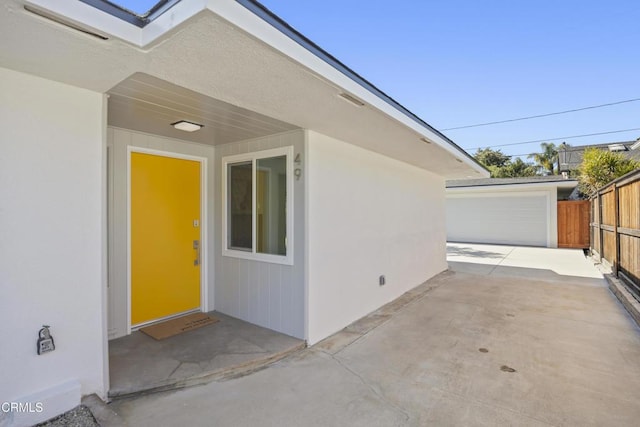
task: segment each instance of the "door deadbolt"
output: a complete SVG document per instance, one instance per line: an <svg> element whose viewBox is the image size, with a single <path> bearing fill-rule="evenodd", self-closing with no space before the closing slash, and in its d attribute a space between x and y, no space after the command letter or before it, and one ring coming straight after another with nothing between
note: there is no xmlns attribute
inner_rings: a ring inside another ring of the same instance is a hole
<svg viewBox="0 0 640 427"><path fill-rule="evenodd" d="M200 257L200 244L199 240L193 240L193 249L196 250L196 258L194 261L194 266L196 266L200 265L201 260Z"/></svg>

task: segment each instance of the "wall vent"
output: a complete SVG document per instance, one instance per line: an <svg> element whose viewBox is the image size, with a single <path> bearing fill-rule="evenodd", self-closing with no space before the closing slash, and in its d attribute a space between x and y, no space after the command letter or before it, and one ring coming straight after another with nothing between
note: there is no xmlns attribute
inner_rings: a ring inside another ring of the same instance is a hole
<svg viewBox="0 0 640 427"><path fill-rule="evenodd" d="M357 98L347 93L343 92L339 94L339 96L357 106L361 107L365 105L366 104Z"/></svg>
<svg viewBox="0 0 640 427"><path fill-rule="evenodd" d="M34 8L30 6L24 5L24 10L39 17L55 23L91 36L104 41L109 39L109 37L103 35L82 27L76 24L58 17L54 15L39 9Z"/></svg>

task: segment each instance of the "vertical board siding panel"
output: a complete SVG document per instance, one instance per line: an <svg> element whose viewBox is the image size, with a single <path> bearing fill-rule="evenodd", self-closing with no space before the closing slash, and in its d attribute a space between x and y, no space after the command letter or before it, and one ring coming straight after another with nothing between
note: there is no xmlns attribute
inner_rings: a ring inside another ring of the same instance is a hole
<svg viewBox="0 0 640 427"><path fill-rule="evenodd" d="M215 242L216 298L215 309L238 318L300 338L304 338L304 260L304 184L294 182L294 266L267 263L222 256L221 252L223 236L222 221L222 212L225 204L222 200L222 173L221 162L223 157L234 154L240 154L293 145L295 154L304 154L304 131L298 130L277 135L229 144L216 147L216 181L214 192L217 203L215 207L215 226L217 230ZM232 309L225 301L230 298L237 298ZM233 268L233 260L237 261L237 269Z"/></svg>
<svg viewBox="0 0 640 427"><path fill-rule="evenodd" d="M114 180L114 169L116 150L114 141L115 135L114 129L108 127L107 132L107 146L109 150L108 176L108 232L108 297L108 301L116 301L117 293L117 286L115 286L115 277L116 273L113 267L114 258L116 255L114 243L115 234L114 221L114 208L113 204ZM111 339L117 336L118 329L116 325L117 323L117 315L116 304L108 304L108 338Z"/></svg>
<svg viewBox="0 0 640 427"><path fill-rule="evenodd" d="M239 289L238 304L238 310L237 317L242 318L248 318L249 314L249 272L247 268L243 268L241 265L238 272L238 285Z"/></svg>
<svg viewBox="0 0 640 427"><path fill-rule="evenodd" d="M269 311L270 307L269 302L270 285L269 280L269 263L260 263L260 276L259 293L260 297L259 310L259 318L262 325L269 327Z"/></svg>
<svg viewBox="0 0 640 427"><path fill-rule="evenodd" d="M222 292L222 307L225 313L229 313L233 315L231 300L232 288L228 286L224 286ZM238 260L234 259L231 259L228 266L225 270L225 283L227 283L231 280L234 280L234 272L237 268L236 265Z"/></svg>
<svg viewBox="0 0 640 427"><path fill-rule="evenodd" d="M249 321L253 323L260 324L260 277L260 264L255 262L248 262L247 266L250 273L250 296L249 300L250 310L250 314Z"/></svg>
<svg viewBox="0 0 640 427"><path fill-rule="evenodd" d="M281 322L283 331L287 334L293 335L293 329L294 317L292 307L292 302L294 298L294 294L291 285L291 275L292 269L282 270L281 279L281 290L280 294L281 314Z"/></svg>
<svg viewBox="0 0 640 427"><path fill-rule="evenodd" d="M230 302L230 313L231 311L236 318L239 314L239 300L240 296L239 291L239 284L240 284L238 279L240 275L239 273L242 269L241 260L236 259L231 270L233 274L234 279L238 285L229 287L230 291L230 296L229 294Z"/></svg>
<svg viewBox="0 0 640 427"><path fill-rule="evenodd" d="M226 275L227 269L216 272L216 280L215 297L216 309L218 309L224 304L225 298L224 294L225 288L224 284L228 281Z"/></svg>
<svg viewBox="0 0 640 427"><path fill-rule="evenodd" d="M271 328L277 330L282 330L281 320L282 316L281 311L282 308L280 302L281 296L281 273L282 267L279 265L270 264L269 267L269 281L270 285L269 292L269 323Z"/></svg>
<svg viewBox="0 0 640 427"><path fill-rule="evenodd" d="M113 221L114 225L113 236L114 251L113 266L114 274L112 278L115 287L113 300L109 300L108 304L114 306L115 316L112 327L116 332L116 337L126 335L128 319L127 262L127 199L126 195L127 179L127 146L132 144L132 134L115 128L113 141L114 151L114 184L113 207L114 216ZM119 192L118 189L125 189Z"/></svg>

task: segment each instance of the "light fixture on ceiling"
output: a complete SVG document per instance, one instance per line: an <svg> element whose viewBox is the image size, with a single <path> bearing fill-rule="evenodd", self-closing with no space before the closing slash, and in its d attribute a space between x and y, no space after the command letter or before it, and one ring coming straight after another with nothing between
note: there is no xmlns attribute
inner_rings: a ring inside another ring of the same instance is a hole
<svg viewBox="0 0 640 427"><path fill-rule="evenodd" d="M424 137L422 137L419 139L423 142L428 143L426 144L430 144L433 142L428 139Z"/></svg>
<svg viewBox="0 0 640 427"><path fill-rule="evenodd" d="M456 158L456 161L460 163L462 163L464 162L460 159Z"/></svg>
<svg viewBox="0 0 640 427"><path fill-rule="evenodd" d="M343 92L339 94L339 96L355 105L359 107L361 107L365 105L366 104L354 96L348 93L344 92Z"/></svg>
<svg viewBox="0 0 640 427"><path fill-rule="evenodd" d="M171 124L176 129L188 132L192 132L197 131L204 127L204 125L199 124L192 122L190 122L185 120L181 120Z"/></svg>

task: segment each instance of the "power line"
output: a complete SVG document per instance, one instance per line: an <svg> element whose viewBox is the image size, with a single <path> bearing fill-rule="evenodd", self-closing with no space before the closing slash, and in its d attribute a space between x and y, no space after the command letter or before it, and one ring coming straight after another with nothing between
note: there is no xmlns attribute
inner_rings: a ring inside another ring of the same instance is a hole
<svg viewBox="0 0 640 427"><path fill-rule="evenodd" d="M505 120L482 123L470 125L441 129L441 131L445 131L462 129L486 126L505 123L526 120L545 117L570 113L592 109L600 108L627 103L633 102L640 101L640 98L634 98L615 102L597 105L556 112L537 115L524 117Z"/></svg>
<svg viewBox="0 0 640 427"><path fill-rule="evenodd" d="M630 128L632 129L627 129L611 131L595 133L578 135L557 137L535 140L503 144L484 146L482 147L466 148L467 151L480 149L485 148L505 147L506 146L522 145L526 144L544 142L563 139L572 139L584 137L610 134L634 131L640 130L640 128Z"/></svg>

